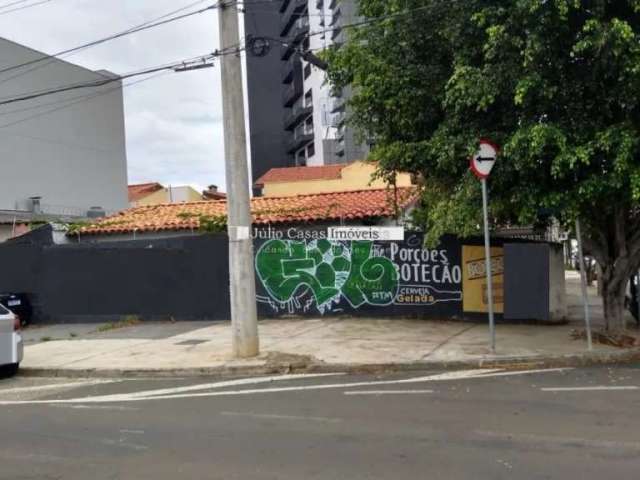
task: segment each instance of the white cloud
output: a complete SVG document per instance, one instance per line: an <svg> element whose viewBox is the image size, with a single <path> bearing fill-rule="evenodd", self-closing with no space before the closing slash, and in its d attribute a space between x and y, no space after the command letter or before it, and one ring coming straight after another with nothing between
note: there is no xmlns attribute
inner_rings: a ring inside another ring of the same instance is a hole
<svg viewBox="0 0 640 480"><path fill-rule="evenodd" d="M219 68L214 68L185 73L164 75L124 89L125 114L130 183L153 181L175 185L190 184L200 188L212 183L224 186L223 140ZM46 4L4 15L0 12L0 31L5 38L47 53L54 53L107 36L160 16L194 2L189 0L55 0ZM124 37L86 50L65 59L93 70L105 69L121 74L212 52L219 46L216 11L209 11L182 20ZM212 5L215 0L204 0L186 12Z"/></svg>

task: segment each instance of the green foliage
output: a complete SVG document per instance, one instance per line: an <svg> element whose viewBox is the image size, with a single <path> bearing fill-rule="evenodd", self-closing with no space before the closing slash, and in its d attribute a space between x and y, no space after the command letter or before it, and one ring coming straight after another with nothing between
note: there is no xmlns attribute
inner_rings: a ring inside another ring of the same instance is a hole
<svg viewBox="0 0 640 480"><path fill-rule="evenodd" d="M77 221L79 222L70 223L66 224L68 234L76 234L80 232L82 228L91 226L92 224L91 222L85 221Z"/></svg>
<svg viewBox="0 0 640 480"><path fill-rule="evenodd" d="M211 233L217 233L226 232L227 228L227 219L225 215L199 215L199 229L204 232Z"/></svg>
<svg viewBox="0 0 640 480"><path fill-rule="evenodd" d="M466 233L479 223L477 214L478 185L470 181L467 158L476 148L479 137L488 137L504 146L491 182L493 217L499 222L534 222L541 212L553 211L561 220L571 220L574 216L591 217L595 204L609 211L615 201L630 207L640 199L639 125L640 87L640 19L637 1L624 0L560 1L529 0L444 2L437 0L360 0L361 13L371 18L406 12L351 31L347 45L327 53L332 81L338 88L352 83L356 93L351 102L353 123L377 142L371 157L380 161L384 171L406 170L422 174L428 179L425 211L418 216L429 231L452 229Z"/></svg>
<svg viewBox="0 0 640 480"><path fill-rule="evenodd" d="M185 211L177 214L176 216L182 220L197 219L198 221L200 231L208 233L219 233L226 232L227 226L227 219L225 215L206 215Z"/></svg>
<svg viewBox="0 0 640 480"><path fill-rule="evenodd" d="M423 209L415 215L433 242L444 232L467 234L480 231L479 184L468 171L468 159L483 136L503 146L490 181L491 217L496 224L534 224L552 215L567 224L580 217L589 245L601 265L611 267L622 257L626 266L615 274L621 276L640 264L640 209L640 2L636 0L413 0L359 0L361 13L369 18L386 17L367 26L350 30L347 44L326 54L334 87L353 86L355 94L350 103L352 124L376 142L371 158L379 161L383 172L406 171L422 174L425 180Z"/></svg>

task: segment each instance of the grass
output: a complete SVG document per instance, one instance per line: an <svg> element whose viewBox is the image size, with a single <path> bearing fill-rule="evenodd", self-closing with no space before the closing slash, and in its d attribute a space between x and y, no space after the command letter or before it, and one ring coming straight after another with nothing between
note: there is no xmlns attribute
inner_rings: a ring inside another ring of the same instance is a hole
<svg viewBox="0 0 640 480"><path fill-rule="evenodd" d="M40 341L43 342L48 342L52 340L53 339L49 336L43 336L45 337L41 337Z"/></svg>
<svg viewBox="0 0 640 480"><path fill-rule="evenodd" d="M114 330L133 326L138 325L141 321L138 316L134 315L128 315L118 322L114 322L102 325L96 330L100 333Z"/></svg>

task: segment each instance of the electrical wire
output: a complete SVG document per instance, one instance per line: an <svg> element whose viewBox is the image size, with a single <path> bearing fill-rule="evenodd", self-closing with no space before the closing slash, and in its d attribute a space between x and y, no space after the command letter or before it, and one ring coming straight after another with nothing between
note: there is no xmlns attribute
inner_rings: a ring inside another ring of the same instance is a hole
<svg viewBox="0 0 640 480"><path fill-rule="evenodd" d="M302 37L303 40L312 37L340 30L356 28L372 24L389 19L408 15L423 10L434 8L435 4L431 4L406 10L401 12L365 19L359 22L328 28L308 33ZM294 37L285 38L269 37L263 37L286 46L292 46L293 43L296 43ZM450 0L447 3L455 2L460 0ZM294 49L300 53L302 53L302 49Z"/></svg>
<svg viewBox="0 0 640 480"><path fill-rule="evenodd" d="M19 108L11 110L0 111L0 117L29 111L36 110L47 107L55 106L73 101L77 99L81 99L89 96L93 96L94 94L87 95L81 95L76 97L68 98L61 100L56 100L52 102L46 103L40 103L36 105L33 105L26 107ZM170 62L164 65L175 65L179 63L182 65L182 62L192 62L198 60L202 58L201 56L197 56L175 62ZM101 95L101 92L94 95ZM72 85L78 85L77 83ZM48 91L46 90L40 90L43 91ZM29 92L32 93L37 93L35 92Z"/></svg>
<svg viewBox="0 0 640 480"><path fill-rule="evenodd" d="M65 54L60 53L55 55L44 57L43 58L44 63L39 63L32 67L16 74L0 80L0 85L22 76L50 65L60 59L67 58L83 51L91 48L96 45L91 45L85 47L74 49L70 52ZM182 7L152 19L150 19L138 25L132 27L119 33L125 33L166 18L193 7L208 0L198 0ZM20 68L25 65L11 67L11 69ZM4 73L1 69L0 73ZM5 70L10 72L10 69Z"/></svg>
<svg viewBox="0 0 640 480"><path fill-rule="evenodd" d="M15 0L17 1L13 1L3 4L0 5L0 9L3 9L8 8L12 6L25 3L32 0Z"/></svg>
<svg viewBox="0 0 640 480"><path fill-rule="evenodd" d="M39 1L31 4L25 5L8 10L4 10L0 12L0 16L2 16L11 13L23 10L33 7L45 4L50 2L53 0L41 0ZM8 4L3 7L0 7L0 9L9 7L12 4ZM25 3L23 2L14 2L13 5L15 5L19 3Z"/></svg>
<svg viewBox="0 0 640 480"><path fill-rule="evenodd" d="M170 72L166 70L145 78L130 82L117 87L100 92L88 95L84 95L61 102L59 101L44 105L39 105L29 109L40 108L47 106L55 106L55 107L43 112L3 124L0 124L0 129L6 128L12 126L62 110L69 108L77 104L82 103L107 94L139 84L169 74ZM7 115L27 110L26 108L24 110L0 113L0 115Z"/></svg>
<svg viewBox="0 0 640 480"><path fill-rule="evenodd" d="M20 64L0 69L0 74L19 69L23 67L33 65L69 54L129 35L135 33L153 28L180 20L218 8L220 6L216 4L191 12L182 15L151 22L153 23L146 22L131 28L103 38L86 43L82 45L65 50Z"/></svg>
<svg viewBox="0 0 640 480"><path fill-rule="evenodd" d="M199 60L182 61L149 68L141 71L137 71L118 76L110 77L90 82L79 83L62 86L46 90L41 90L23 94L17 97L9 98L0 101L0 106L39 98L56 94L80 89L95 88L137 76L149 74L166 70L173 70L192 66L196 68L205 64L209 60L226 55L238 55L243 49L237 45L222 50L218 50L212 53L197 57Z"/></svg>

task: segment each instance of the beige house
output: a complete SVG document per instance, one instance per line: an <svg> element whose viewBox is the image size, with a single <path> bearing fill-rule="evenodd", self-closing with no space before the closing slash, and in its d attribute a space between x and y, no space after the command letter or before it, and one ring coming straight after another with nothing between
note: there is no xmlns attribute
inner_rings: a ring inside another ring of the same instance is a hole
<svg viewBox="0 0 640 480"><path fill-rule="evenodd" d="M129 206L132 207L174 203L183 203L194 202L203 200L203 195L190 186L166 187L154 182L145 184L129 185L128 189L129 197Z"/></svg>
<svg viewBox="0 0 640 480"><path fill-rule="evenodd" d="M262 190L262 195L266 197L277 197L319 193L339 192L387 188L387 183L381 179L373 179L377 168L376 164L362 161L357 161L349 164L302 167L276 168L271 169L254 183L255 188ZM398 173L396 180L396 187L409 187L413 185L412 176L407 173Z"/></svg>

